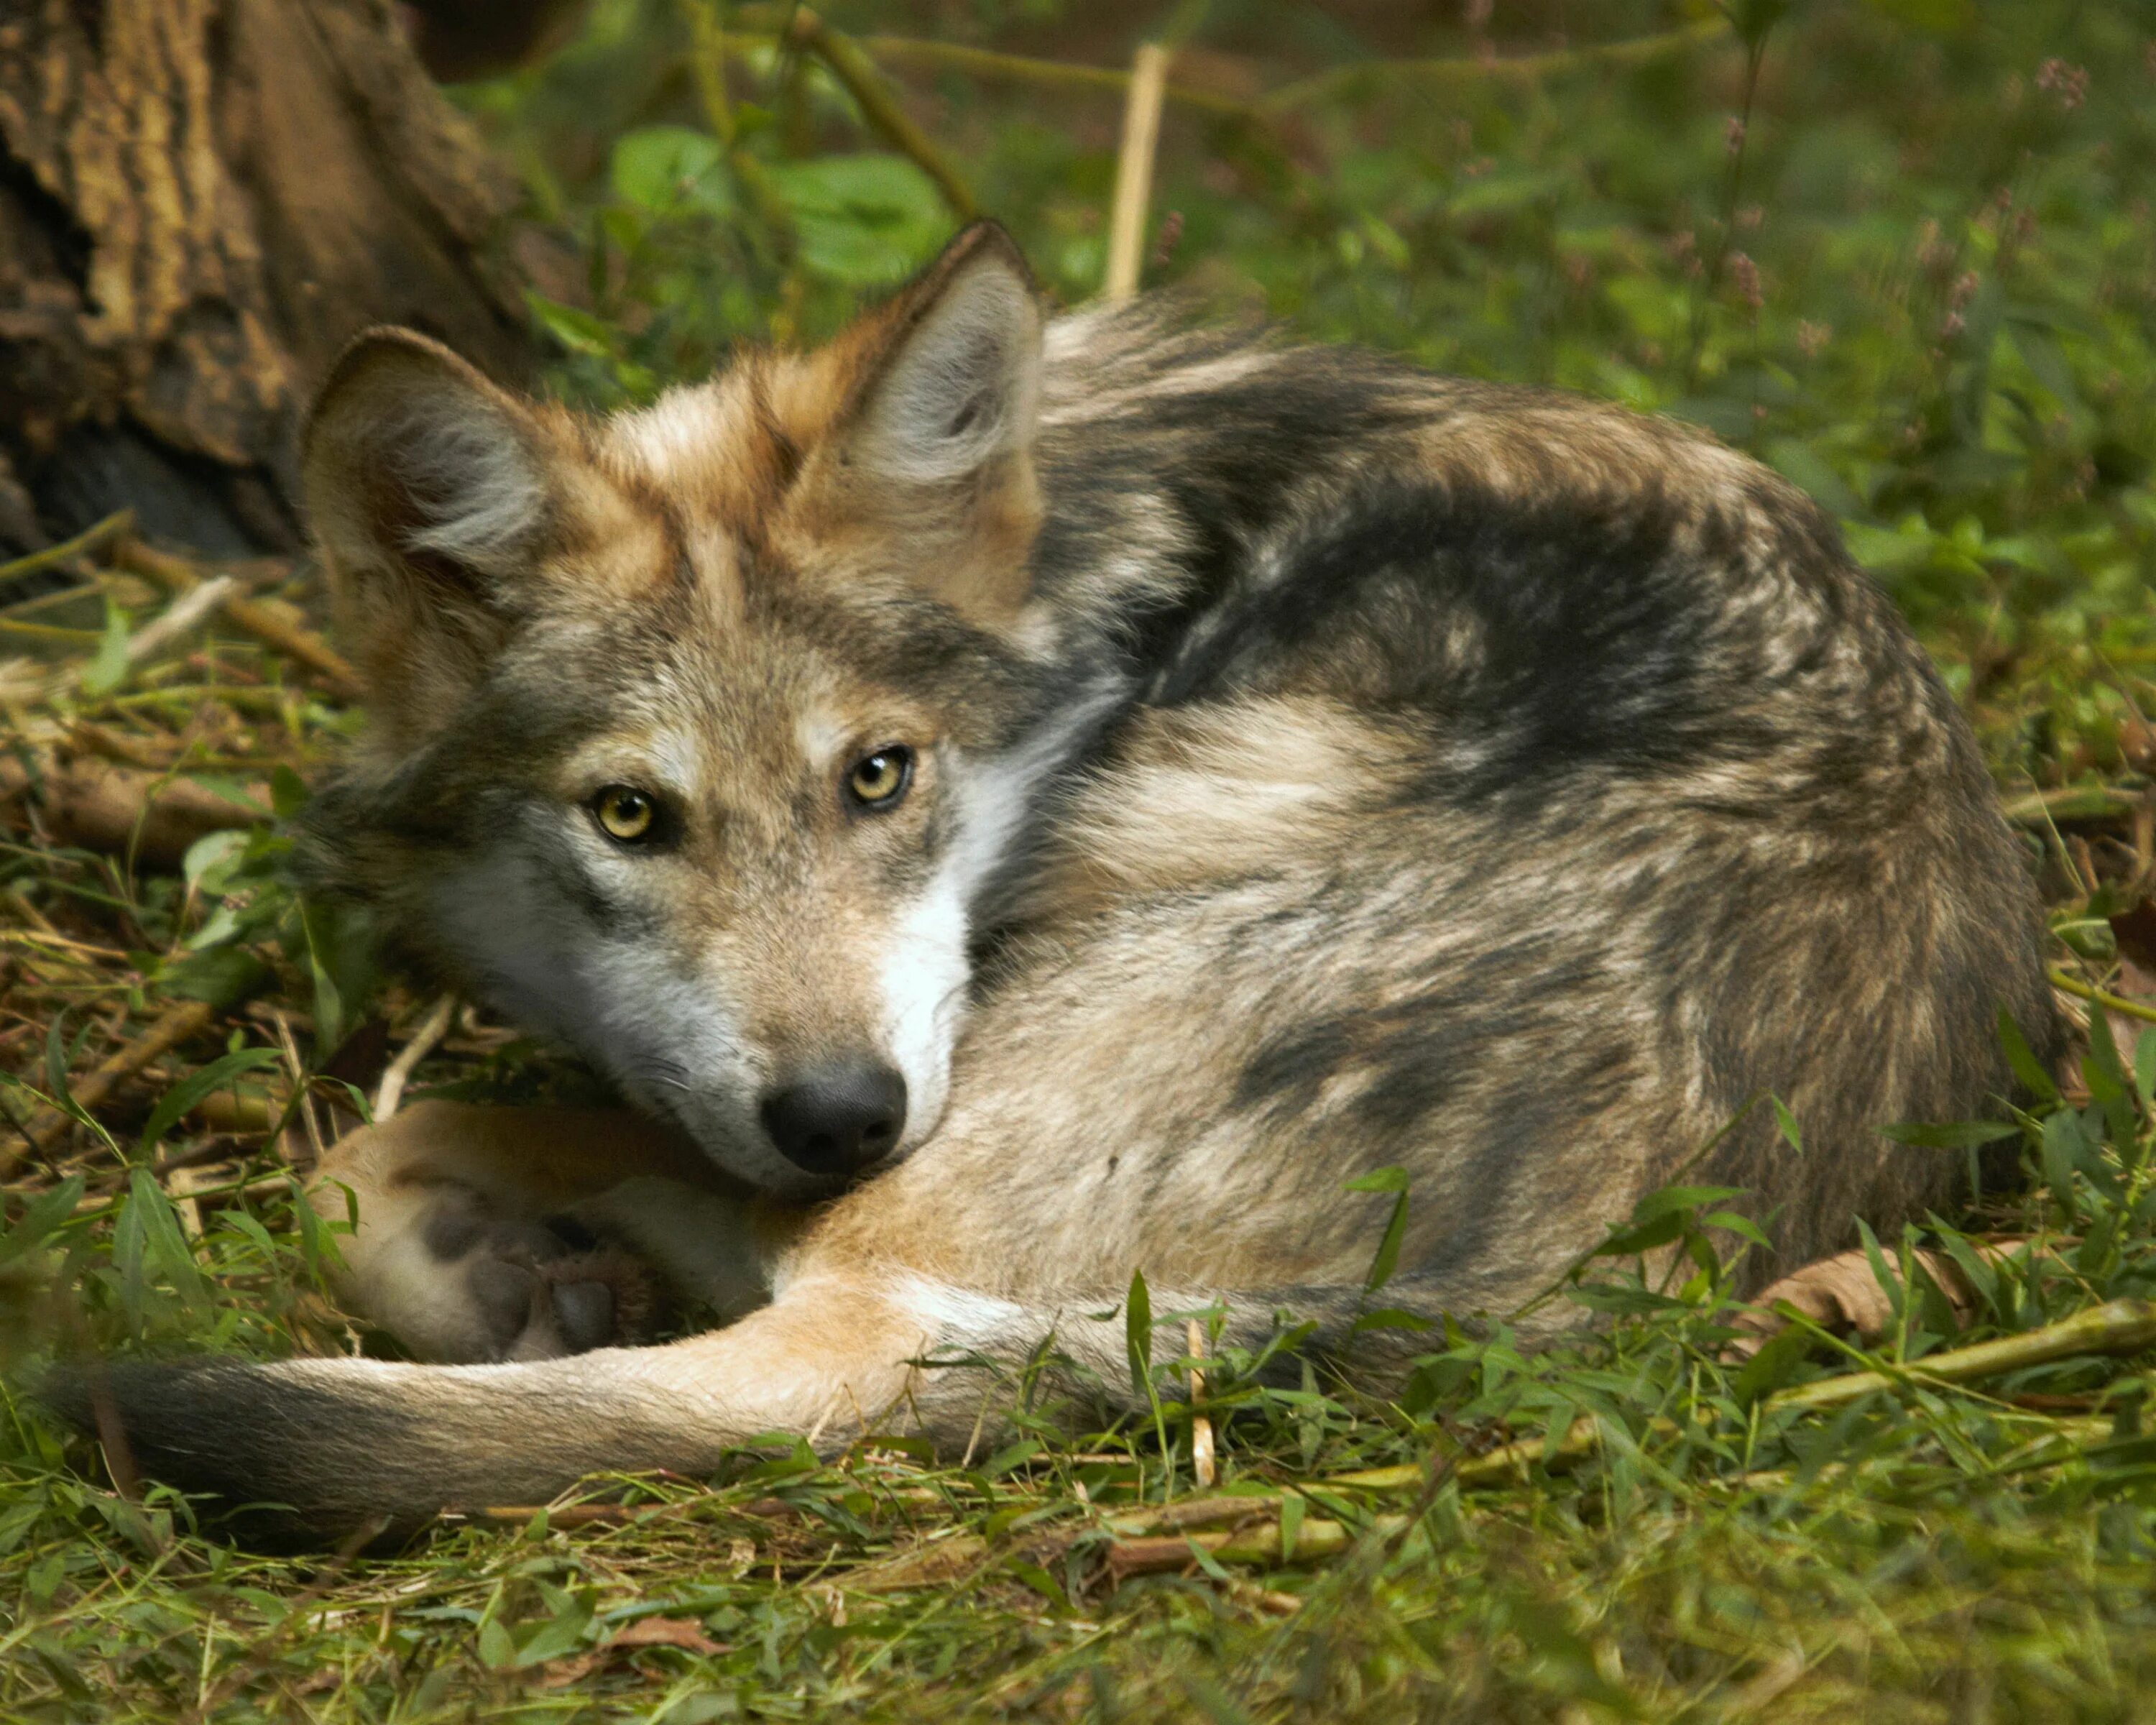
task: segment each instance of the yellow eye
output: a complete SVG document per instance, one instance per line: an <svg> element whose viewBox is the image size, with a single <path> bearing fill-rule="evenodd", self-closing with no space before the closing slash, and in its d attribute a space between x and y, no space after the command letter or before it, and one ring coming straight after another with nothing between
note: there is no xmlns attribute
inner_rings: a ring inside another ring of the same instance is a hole
<svg viewBox="0 0 2156 1725"><path fill-rule="evenodd" d="M649 837L657 820L657 805L649 794L630 787L617 785L602 788L592 803L594 816L604 834L623 843L635 843Z"/></svg>
<svg viewBox="0 0 2156 1725"><path fill-rule="evenodd" d="M891 745L874 752L856 761L850 770L846 783L849 794L857 803L870 809L886 809L897 804L910 783L913 762L913 751L903 746Z"/></svg>

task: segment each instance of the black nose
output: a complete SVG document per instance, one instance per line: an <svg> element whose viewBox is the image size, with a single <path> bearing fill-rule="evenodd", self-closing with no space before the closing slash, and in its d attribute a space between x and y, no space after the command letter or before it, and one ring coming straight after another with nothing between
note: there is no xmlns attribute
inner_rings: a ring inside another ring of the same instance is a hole
<svg viewBox="0 0 2156 1725"><path fill-rule="evenodd" d="M872 1163L896 1147L905 1121L907 1089L902 1075L889 1066L873 1061L857 1061L814 1068L767 1096L762 1106L762 1119L773 1142L788 1159L811 1173L828 1176L847 1176Z"/></svg>

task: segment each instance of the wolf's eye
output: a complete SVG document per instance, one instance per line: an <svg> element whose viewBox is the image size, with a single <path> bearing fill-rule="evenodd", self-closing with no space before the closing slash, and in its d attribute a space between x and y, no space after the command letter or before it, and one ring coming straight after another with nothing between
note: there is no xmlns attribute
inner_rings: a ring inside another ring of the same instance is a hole
<svg viewBox="0 0 2156 1725"><path fill-rule="evenodd" d="M645 793L631 787L614 784L600 789L589 805L600 828L609 837L625 845L640 842L650 838L657 822L658 810L654 800Z"/></svg>
<svg viewBox="0 0 2156 1725"><path fill-rule="evenodd" d="M902 745L891 745L874 752L857 760L850 769L846 782L847 793L853 801L866 809L886 810L896 806L904 795L911 781L914 752Z"/></svg>

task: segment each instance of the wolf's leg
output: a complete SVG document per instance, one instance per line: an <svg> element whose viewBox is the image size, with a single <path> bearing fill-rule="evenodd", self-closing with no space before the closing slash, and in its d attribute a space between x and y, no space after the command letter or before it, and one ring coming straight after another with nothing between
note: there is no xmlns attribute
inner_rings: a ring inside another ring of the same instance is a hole
<svg viewBox="0 0 2156 1725"><path fill-rule="evenodd" d="M813 1240L797 1255L777 1299L733 1324L657 1348L612 1348L534 1362L440 1366L347 1359L111 1364L100 1374L137 1466L151 1475L240 1503L283 1503L296 1515L269 1517L261 1532L335 1536L378 1516L404 1526L444 1507L542 1502L591 1473L666 1469L696 1476L711 1472L729 1450L777 1432L797 1434L829 1453L867 1430L921 1431L944 1453L961 1454L972 1438L993 1442L1009 1393L978 1371L921 1366L923 1357L983 1357L1014 1363L1050 1332L1116 1396L1128 1393L1123 1325L953 1289L904 1271L819 1250ZM55 1378L44 1392L62 1411L86 1424L86 1380Z"/></svg>
<svg viewBox="0 0 2156 1725"><path fill-rule="evenodd" d="M309 1192L314 1209L330 1219L357 1215L335 1281L341 1300L422 1358L446 1363L540 1358L635 1338L654 1292L654 1271L677 1291L733 1312L762 1299L763 1285L748 1207L697 1154L652 1125L629 1114L581 1111L472 1107L420 1101L385 1122L351 1133L331 1149Z"/></svg>

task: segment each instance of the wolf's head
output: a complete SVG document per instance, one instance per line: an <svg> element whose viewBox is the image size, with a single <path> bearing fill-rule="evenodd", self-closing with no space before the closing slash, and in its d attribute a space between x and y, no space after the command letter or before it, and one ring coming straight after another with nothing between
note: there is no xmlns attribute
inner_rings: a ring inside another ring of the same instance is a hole
<svg viewBox="0 0 2156 1725"><path fill-rule="evenodd" d="M403 937L513 1017L578 1047L639 1104L681 1125L726 1169L766 1189L808 1195L916 1142L939 1119L968 981L969 911L1055 753L1055 681L1027 572L1042 512L1034 463L1042 319L1026 270L1000 229L984 224L963 233L927 275L827 348L805 356L756 355L648 408L594 424L511 395L424 338L393 331L362 336L335 370L313 418L305 451L307 504L334 585L340 631L367 681L372 732L349 777L319 799L310 847L328 877L382 904Z"/></svg>

